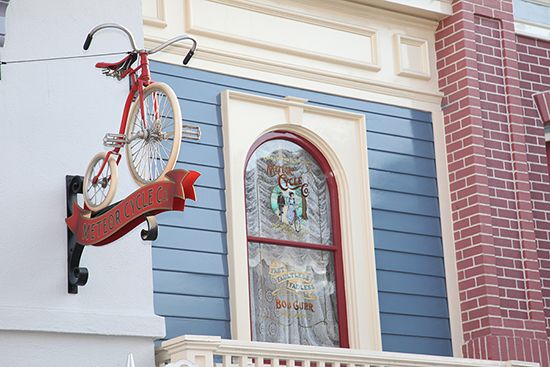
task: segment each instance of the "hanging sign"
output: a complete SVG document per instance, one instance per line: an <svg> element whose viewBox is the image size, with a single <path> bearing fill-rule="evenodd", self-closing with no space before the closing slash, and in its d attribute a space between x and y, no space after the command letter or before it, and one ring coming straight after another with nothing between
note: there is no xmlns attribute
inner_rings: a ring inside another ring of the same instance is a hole
<svg viewBox="0 0 550 367"><path fill-rule="evenodd" d="M82 245L104 246L120 238L146 220L144 215L155 215L166 211L175 210L183 211L185 206L185 199L195 200L194 182L200 175L197 171L171 170L165 175L166 180L150 184L139 189L120 202L114 205L108 210L92 217L92 212L82 208L73 200L73 214L66 221L69 228L76 236L76 242Z"/></svg>

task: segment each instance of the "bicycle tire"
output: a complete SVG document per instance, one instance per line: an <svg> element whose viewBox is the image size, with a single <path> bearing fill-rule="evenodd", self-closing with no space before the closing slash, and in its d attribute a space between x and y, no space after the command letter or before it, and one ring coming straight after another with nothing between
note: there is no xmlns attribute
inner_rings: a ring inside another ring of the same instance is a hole
<svg viewBox="0 0 550 367"><path fill-rule="evenodd" d="M128 165L133 178L139 186L144 186L153 182L163 180L166 173L174 168L180 151L182 130L182 123L180 105L174 92L167 84L156 82L144 88L143 99L145 123L142 118L140 101L138 97L132 107L125 136L129 140L126 146Z"/></svg>
<svg viewBox="0 0 550 367"><path fill-rule="evenodd" d="M106 152L100 152L92 159L87 168L84 179L83 188L83 192L86 205L88 209L95 212L105 208L110 204L114 197L118 182L118 170L117 165L113 157L109 157L108 161L95 184L93 181L94 177L98 174L106 158L107 154Z"/></svg>

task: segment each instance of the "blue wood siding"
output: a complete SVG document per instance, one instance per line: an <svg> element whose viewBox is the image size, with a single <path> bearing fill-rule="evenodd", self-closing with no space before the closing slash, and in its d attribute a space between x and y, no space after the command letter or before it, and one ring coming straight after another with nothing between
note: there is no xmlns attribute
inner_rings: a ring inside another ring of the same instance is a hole
<svg viewBox="0 0 550 367"><path fill-rule="evenodd" d="M155 312L165 317L166 323L166 339L185 334L217 335L226 338L231 338L230 327L225 208L223 161L223 138L221 126L219 87L211 88L209 83L180 75L184 68L176 68L174 74L161 72L167 65L154 63L152 68L154 80L165 82L171 86L177 94L182 112L183 123L200 127L202 134L200 141L183 140L176 168L199 171L201 175L195 185L198 201L186 201L186 208L184 212L168 212L157 216L160 227L160 234L152 249L153 263L154 299Z"/></svg>
<svg viewBox="0 0 550 367"><path fill-rule="evenodd" d="M158 216L161 232L158 240L153 243L153 267L155 311L166 318L167 338L185 334L217 335L230 339L230 326L223 161L223 144L220 93L228 89L280 99L288 95L308 99L308 104L365 114L366 118L375 248L381 317L383 349L389 351L451 355L451 348L445 280L431 119L431 115L425 112L270 84L161 63L151 63L153 79L167 83L175 90L180 102L184 123L201 127L203 135L200 141L183 141L177 167L199 171L202 175L196 182L198 202L188 201L185 213L170 212Z"/></svg>
<svg viewBox="0 0 550 367"><path fill-rule="evenodd" d="M432 129L430 116L404 117L400 118L369 114L367 118L367 138L377 273L383 348L388 351L407 352L452 356L441 232Z"/></svg>

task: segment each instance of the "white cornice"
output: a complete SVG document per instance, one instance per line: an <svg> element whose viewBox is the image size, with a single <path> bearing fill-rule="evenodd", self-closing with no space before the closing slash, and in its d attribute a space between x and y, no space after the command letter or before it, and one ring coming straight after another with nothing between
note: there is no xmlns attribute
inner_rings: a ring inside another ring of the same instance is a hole
<svg viewBox="0 0 550 367"><path fill-rule="evenodd" d="M81 310L33 308L29 307L0 307L0 330L47 332L103 335L148 337L156 339L165 337L165 325L164 318L153 314L148 315L142 314L109 313L90 310L85 311Z"/></svg>
<svg viewBox="0 0 550 367"><path fill-rule="evenodd" d="M375 7L418 17L433 20L440 20L449 16L452 15L452 0L416 0L412 1L400 0L345 0L353 3Z"/></svg>
<svg viewBox="0 0 550 367"><path fill-rule="evenodd" d="M220 65L230 65L247 70L251 69L263 72L267 75L280 75L329 84L342 87L365 91L424 102L439 104L443 95L441 92L437 92L427 91L411 87L383 82L346 74L342 74L287 64L282 65L275 61L246 56L215 49L211 49L206 47L201 47L193 58L199 60L205 60ZM149 47L160 44L161 40L153 37L145 37L145 47ZM185 48L178 48L178 50L173 52L185 57ZM207 70L224 73L224 70L213 70L210 68ZM266 81L278 83L275 76L273 80ZM237 75L243 77L247 75Z"/></svg>

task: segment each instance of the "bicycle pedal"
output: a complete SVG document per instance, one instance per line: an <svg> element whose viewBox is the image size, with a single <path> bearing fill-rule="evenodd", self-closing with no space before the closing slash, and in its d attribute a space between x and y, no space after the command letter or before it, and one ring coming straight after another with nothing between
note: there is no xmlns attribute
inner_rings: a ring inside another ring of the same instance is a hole
<svg viewBox="0 0 550 367"><path fill-rule="evenodd" d="M121 134L107 133L103 139L103 142L104 146L109 147L123 147L126 142L126 136L125 134Z"/></svg>
<svg viewBox="0 0 550 367"><path fill-rule="evenodd" d="M200 140L201 135L201 131L199 126L194 126L182 124L182 139L199 140Z"/></svg>

